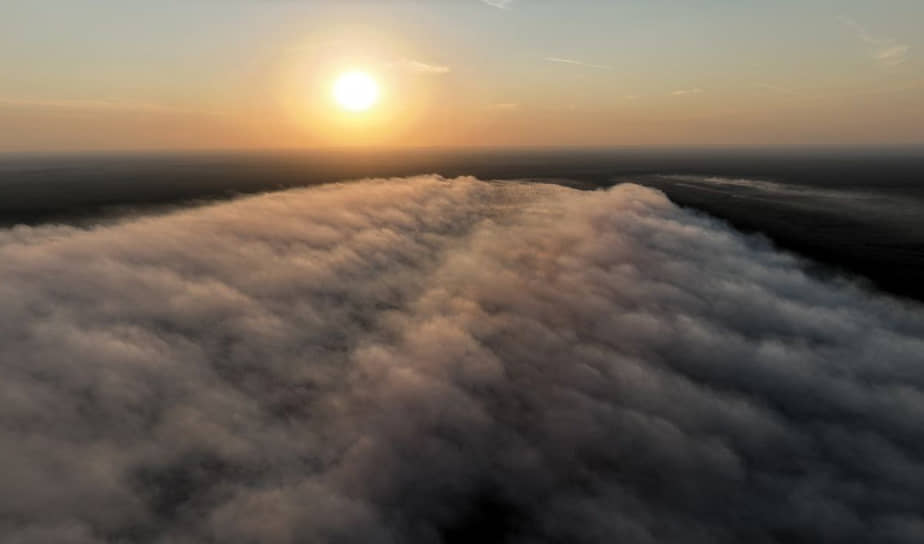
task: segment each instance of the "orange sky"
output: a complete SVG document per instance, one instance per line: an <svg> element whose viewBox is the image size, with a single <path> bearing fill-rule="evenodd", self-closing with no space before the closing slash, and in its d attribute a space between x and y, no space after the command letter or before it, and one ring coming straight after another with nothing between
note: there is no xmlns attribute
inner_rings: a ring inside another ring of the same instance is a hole
<svg viewBox="0 0 924 544"><path fill-rule="evenodd" d="M901 144L924 142L924 76L916 53L924 43L916 23L924 16L924 3L895 2L886 7L858 1L814 1L796 4L727 3L705 0L677 5L658 2L562 2L461 0L450 2L250 2L144 3L99 0L78 5L68 2L13 2L0 26L0 151L41 150L278 148L359 145L406 146ZM380 82L382 100L367 112L351 113L336 107L330 92L335 76L351 68L366 71Z"/></svg>

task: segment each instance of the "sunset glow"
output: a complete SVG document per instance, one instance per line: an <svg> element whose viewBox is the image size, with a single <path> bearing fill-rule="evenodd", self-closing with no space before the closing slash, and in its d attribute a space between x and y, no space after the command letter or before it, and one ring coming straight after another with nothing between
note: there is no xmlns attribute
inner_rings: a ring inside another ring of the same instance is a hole
<svg viewBox="0 0 924 544"><path fill-rule="evenodd" d="M72 544L502 543L663 544L814 542L916 544L924 542L924 176L924 1L336 0L269 1L0 0L0 477L0 542Z"/></svg>
<svg viewBox="0 0 924 544"><path fill-rule="evenodd" d="M379 95L378 85L372 77L363 72L349 72L340 76L334 85L333 95L337 103L344 109L355 112L367 110L375 104Z"/></svg>
<svg viewBox="0 0 924 544"><path fill-rule="evenodd" d="M142 17L133 2L72 3L52 0L60 11L43 8L44 3L15 0L0 22L0 59L5 77L0 100L0 151L318 148L346 146L375 147L560 146L865 145L912 144L924 138L924 97L920 67L922 3L907 2L902 9L886 10L871 2L732 3L704 0L689 3L496 0L429 2L199 2L149 6Z"/></svg>

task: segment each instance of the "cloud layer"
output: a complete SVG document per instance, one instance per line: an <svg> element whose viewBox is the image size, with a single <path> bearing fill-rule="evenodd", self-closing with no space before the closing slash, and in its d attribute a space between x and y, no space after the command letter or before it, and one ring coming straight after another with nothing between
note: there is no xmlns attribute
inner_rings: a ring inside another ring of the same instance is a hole
<svg viewBox="0 0 924 544"><path fill-rule="evenodd" d="M351 183L273 193L89 230L61 226L0 230L0 487L0 534L5 542L513 542L919 542L924 535L924 395L924 325L919 308L804 275L793 258L671 204L661 193L632 185L587 193L558 186L421 177Z"/></svg>

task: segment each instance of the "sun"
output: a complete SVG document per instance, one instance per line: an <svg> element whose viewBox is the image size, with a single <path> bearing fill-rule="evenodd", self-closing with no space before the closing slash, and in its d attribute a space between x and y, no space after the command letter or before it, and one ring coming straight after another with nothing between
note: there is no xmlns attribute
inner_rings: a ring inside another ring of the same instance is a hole
<svg viewBox="0 0 924 544"><path fill-rule="evenodd" d="M356 71L341 74L337 79L333 87L333 95L337 103L343 108L350 111L365 111L375 104L379 96L379 88L377 82L367 73Z"/></svg>

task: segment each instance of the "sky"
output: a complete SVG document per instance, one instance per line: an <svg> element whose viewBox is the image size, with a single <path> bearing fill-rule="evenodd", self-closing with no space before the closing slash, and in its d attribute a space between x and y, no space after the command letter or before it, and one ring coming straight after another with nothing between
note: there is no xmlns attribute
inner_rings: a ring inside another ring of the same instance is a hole
<svg viewBox="0 0 924 544"><path fill-rule="evenodd" d="M924 72L922 66L924 3L917 1L804 0L796 1L623 1L481 0L334 2L288 0L46 1L0 0L0 151L147 149L313 148L333 146L539 146L906 144L924 143ZM378 81L382 98L370 111L346 112L335 105L330 90L339 73L361 69Z"/></svg>

